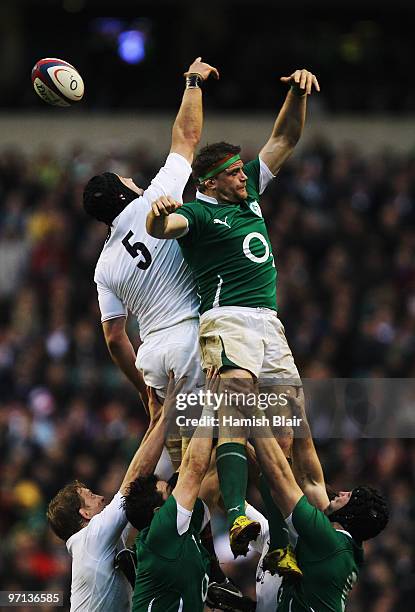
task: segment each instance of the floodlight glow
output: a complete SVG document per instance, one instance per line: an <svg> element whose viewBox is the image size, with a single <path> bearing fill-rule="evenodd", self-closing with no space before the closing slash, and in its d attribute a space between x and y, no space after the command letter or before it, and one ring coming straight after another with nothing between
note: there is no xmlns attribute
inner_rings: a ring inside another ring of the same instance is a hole
<svg viewBox="0 0 415 612"><path fill-rule="evenodd" d="M115 37L119 35L123 28L122 20L115 18L104 18L97 18L92 22L95 30L101 34L105 36L111 37Z"/></svg>
<svg viewBox="0 0 415 612"><path fill-rule="evenodd" d="M143 33L137 30L129 30L121 33L118 37L118 55L126 62L132 64L136 64L142 61L145 56L145 37Z"/></svg>

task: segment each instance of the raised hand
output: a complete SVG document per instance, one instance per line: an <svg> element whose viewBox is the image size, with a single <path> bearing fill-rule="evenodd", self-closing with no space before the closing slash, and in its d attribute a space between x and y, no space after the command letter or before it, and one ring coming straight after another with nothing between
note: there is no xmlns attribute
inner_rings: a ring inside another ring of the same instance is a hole
<svg viewBox="0 0 415 612"><path fill-rule="evenodd" d="M280 80L285 83L294 87L297 91L299 95L304 94L311 94L313 87L319 92L320 88L318 81L315 75L309 71L305 69L299 69L294 72L289 76L285 77L281 77Z"/></svg>
<svg viewBox="0 0 415 612"><path fill-rule="evenodd" d="M170 370L169 375L169 380L167 388L166 395L163 405L163 412L166 420L171 421L177 414L176 408L177 396L182 392L185 387L187 381L187 377L182 377L176 381L174 378L174 372Z"/></svg>
<svg viewBox="0 0 415 612"><path fill-rule="evenodd" d="M220 381L220 374L218 369L213 366L208 368L206 374L205 391L210 391L213 395L213 393L217 393L219 387Z"/></svg>
<svg viewBox="0 0 415 612"><path fill-rule="evenodd" d="M212 74L214 78L219 79L219 74L218 70L214 67L202 61L202 57L197 57L194 61L190 66L187 72L183 73L185 77L191 74L199 74L204 81Z"/></svg>

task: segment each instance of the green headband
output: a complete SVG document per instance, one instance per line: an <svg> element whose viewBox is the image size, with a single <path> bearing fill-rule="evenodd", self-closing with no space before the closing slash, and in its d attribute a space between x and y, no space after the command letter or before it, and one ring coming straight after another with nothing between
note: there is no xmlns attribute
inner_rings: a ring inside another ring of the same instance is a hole
<svg viewBox="0 0 415 612"><path fill-rule="evenodd" d="M215 176L224 170L237 161L241 159L239 154L237 154L227 159L222 163L218 166L209 171L207 174L202 177L199 177L198 182L202 183L206 180Z"/></svg>

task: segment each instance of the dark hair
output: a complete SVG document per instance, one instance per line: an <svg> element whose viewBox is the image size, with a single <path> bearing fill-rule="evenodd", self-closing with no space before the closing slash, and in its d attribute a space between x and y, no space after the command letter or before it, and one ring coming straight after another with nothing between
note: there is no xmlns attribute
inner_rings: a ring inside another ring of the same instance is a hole
<svg viewBox="0 0 415 612"><path fill-rule="evenodd" d="M376 489L368 486L360 486L353 489L350 499L346 505L328 516L330 521L340 523L352 536L359 543L377 536L387 525L389 517L389 513L386 500Z"/></svg>
<svg viewBox="0 0 415 612"><path fill-rule="evenodd" d="M123 499L123 506L125 510L128 521L139 531L149 526L154 516L154 512L155 508L162 506L164 502L162 493L157 490L156 486L159 479L156 475L149 475L151 476L139 477L129 484L127 492Z"/></svg>
<svg viewBox="0 0 415 612"><path fill-rule="evenodd" d="M325 489L326 487L326 492L329 499L331 501L335 499L339 493L330 485L329 486L326 482Z"/></svg>
<svg viewBox="0 0 415 612"><path fill-rule="evenodd" d="M109 172L92 177L85 186L83 194L83 205L85 212L93 217L97 220L103 222L108 225L111 225L113 221L130 202L139 197L137 193L125 185L116 174Z"/></svg>
<svg viewBox="0 0 415 612"><path fill-rule="evenodd" d="M204 176L212 169L223 159L229 155L235 155L241 152L241 147L227 143L222 141L214 144L207 145L201 149L195 158L192 166L193 170L193 177L199 188L203 191L204 186L199 184L199 178Z"/></svg>
<svg viewBox="0 0 415 612"><path fill-rule="evenodd" d="M60 490L50 502L47 509L46 515L50 525L55 534L61 539L65 541L83 527L83 519L79 512L80 508L85 504L79 492L80 488L86 488L86 485L76 479Z"/></svg>

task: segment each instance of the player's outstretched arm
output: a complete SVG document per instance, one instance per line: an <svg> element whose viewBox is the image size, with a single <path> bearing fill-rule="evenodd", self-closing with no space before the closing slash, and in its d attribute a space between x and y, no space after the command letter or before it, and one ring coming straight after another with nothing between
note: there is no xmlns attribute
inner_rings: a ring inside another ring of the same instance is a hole
<svg viewBox="0 0 415 612"><path fill-rule="evenodd" d="M148 213L146 221L146 231L152 236L159 239L171 239L178 238L186 234L188 230L188 223L186 219L183 215L175 214L175 211L182 205L169 196L161 196L152 203L152 210Z"/></svg>
<svg viewBox="0 0 415 612"><path fill-rule="evenodd" d="M211 417L206 426L199 425L193 435L182 461L177 484L173 491L173 494L178 504L190 511L193 510L194 505L198 496L202 482L210 465L212 449L213 421L214 413L208 404L205 404L202 415L202 417ZM212 368L207 372L206 383L206 390L213 393L217 392L220 377L218 371Z"/></svg>
<svg viewBox="0 0 415 612"><path fill-rule="evenodd" d="M322 467L315 448L305 410L304 394L301 388L297 397L290 397L290 406L294 415L300 423L299 427L295 428L293 445L292 447L293 471L297 482L306 496L310 504L323 511L329 506L329 499L326 490L324 475Z"/></svg>
<svg viewBox="0 0 415 612"><path fill-rule="evenodd" d="M257 460L270 485L272 497L285 518L291 514L303 493L296 481L290 466L280 446L270 430L267 431L263 430L261 436L253 437L251 441L255 449Z"/></svg>
<svg viewBox="0 0 415 612"><path fill-rule="evenodd" d="M202 61L202 57L198 57L190 66L187 72L183 73L186 79L186 87L180 108L172 129L172 142L170 152L180 153L190 164L193 160L194 152L200 140L203 122L202 96L202 92L201 88L204 82L212 74L215 78L219 79L219 73L217 69Z"/></svg>
<svg viewBox="0 0 415 612"><path fill-rule="evenodd" d="M307 70L303 69L294 71L290 76L280 78L280 80L291 87L275 122L271 136L260 152L259 156L268 167L273 174L276 174L281 166L289 157L292 153L302 133L305 121L307 96L311 94L313 88L320 92L320 87L315 75Z"/></svg>
<svg viewBox="0 0 415 612"><path fill-rule="evenodd" d="M143 439L128 468L120 489L122 495L126 495L129 484L139 476L147 476L153 474L155 468L160 458L169 426L170 421L175 415L176 396L182 389L184 385L184 379L175 383L173 374L171 371L165 400L159 417L152 420L149 430Z"/></svg>
<svg viewBox="0 0 415 612"><path fill-rule="evenodd" d="M136 357L134 349L127 334L125 327L126 323L126 317L119 317L102 322L102 325L106 344L112 359L138 391L141 399L148 412L148 399L146 387L142 374L137 369L135 365Z"/></svg>

